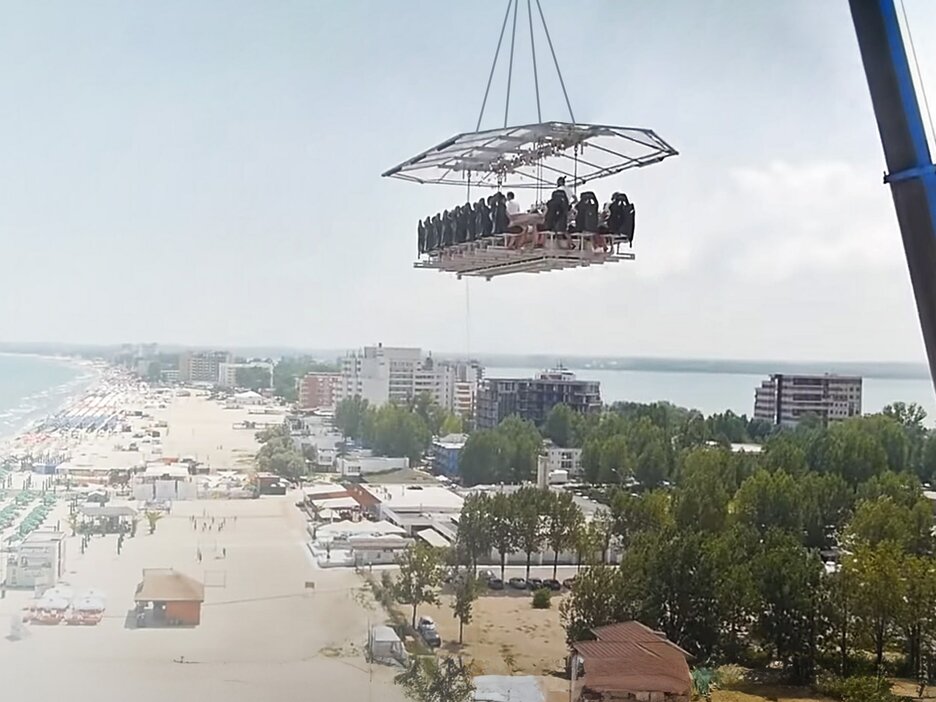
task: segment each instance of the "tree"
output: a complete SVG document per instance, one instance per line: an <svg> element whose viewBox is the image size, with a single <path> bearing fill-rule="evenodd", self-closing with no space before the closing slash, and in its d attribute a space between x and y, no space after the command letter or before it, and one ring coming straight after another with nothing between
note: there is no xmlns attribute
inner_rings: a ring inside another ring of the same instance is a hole
<svg viewBox="0 0 936 702"><path fill-rule="evenodd" d="M505 571L506 555L515 551L518 545L518 539L515 529L512 500L505 493L498 493L489 502L488 509L489 526L492 544L499 554L501 578L503 580Z"/></svg>
<svg viewBox="0 0 936 702"><path fill-rule="evenodd" d="M843 567L823 577L821 592L823 603L824 621L830 641L834 641L839 655L839 674L845 678L850 672L850 653L854 645L854 608L857 595L852 569Z"/></svg>
<svg viewBox="0 0 936 702"><path fill-rule="evenodd" d="M898 505L910 507L923 497L922 487L919 480L915 474L907 472L897 473L889 470L871 478L858 486L857 495L860 499L873 501L881 497L889 497Z"/></svg>
<svg viewBox="0 0 936 702"><path fill-rule="evenodd" d="M456 541L456 551L465 558L473 573L477 570L478 558L488 554L492 546L490 529L491 521L490 515L491 501L486 493L472 493L465 498L458 525Z"/></svg>
<svg viewBox="0 0 936 702"><path fill-rule="evenodd" d="M545 520L545 536L547 545L554 551L553 578L556 577L559 553L565 548L574 547L575 535L583 518L581 510L575 502L572 495L566 492L559 493L549 493L551 497L546 504L544 512Z"/></svg>
<svg viewBox="0 0 936 702"><path fill-rule="evenodd" d="M853 494L849 486L840 475L832 474L807 473L798 480L799 508L806 546L814 548L828 548L835 545L835 535L839 534L847 521L851 512L853 501Z"/></svg>
<svg viewBox="0 0 936 702"><path fill-rule="evenodd" d="M156 529L157 524L164 516L162 512L153 510L149 510L144 513L147 520L149 529L149 534L154 534Z"/></svg>
<svg viewBox="0 0 936 702"><path fill-rule="evenodd" d="M539 551L542 545L544 537L544 531L542 514L544 506L548 504L549 493L533 487L523 487L510 496L514 520L513 527L519 549L526 554L526 578L529 579L532 554Z"/></svg>
<svg viewBox="0 0 936 702"><path fill-rule="evenodd" d="M627 574L629 594L625 596L635 607L637 618L666 633L667 637L681 646L702 657L708 657L714 651L719 635L719 626L714 573L704 547L706 536L699 533L680 533L670 527L663 531L644 533L625 555L620 569Z"/></svg>
<svg viewBox="0 0 936 702"><path fill-rule="evenodd" d="M510 476L509 464L511 451L509 443L501 434L494 430L481 430L473 433L468 437L459 457L459 471L464 485L470 486L508 481Z"/></svg>
<svg viewBox="0 0 936 702"><path fill-rule="evenodd" d="M671 471L673 461L671 444L662 428L656 425L647 417L643 417L630 426L627 435L627 442L634 456L633 465L634 477L645 489L651 489L659 486Z"/></svg>
<svg viewBox="0 0 936 702"><path fill-rule="evenodd" d="M931 558L912 555L908 555L903 558L902 569L905 585L905 600L898 616L900 625L904 636L909 673L918 680L927 673L924 662L930 660L933 653L932 647L936 628L936 614L932 605L936 598L936 564Z"/></svg>
<svg viewBox="0 0 936 702"><path fill-rule="evenodd" d="M509 481L515 483L536 479L537 458L542 448L542 438L534 424L515 415L513 415L503 420L495 431L502 436L508 449L507 462L510 472Z"/></svg>
<svg viewBox="0 0 936 702"><path fill-rule="evenodd" d="M622 568L590 567L579 573L576 579L575 587L560 605L560 618L566 631L566 639L569 644L589 638L591 629L631 618L632 611L629 607L625 596L626 588L626 578Z"/></svg>
<svg viewBox="0 0 936 702"><path fill-rule="evenodd" d="M249 366L235 368L235 382L238 387L256 391L270 388L271 384L271 374L269 368L258 366Z"/></svg>
<svg viewBox="0 0 936 702"><path fill-rule="evenodd" d="M453 612L455 617L459 622L459 645L463 644L463 629L465 625L470 623L472 617L473 603L478 596L478 581L473 571L465 574L463 578L456 579L454 595L455 595L452 605Z"/></svg>
<svg viewBox="0 0 936 702"><path fill-rule="evenodd" d="M334 423L344 437L360 441L364 436L365 417L371 409L367 400L356 395L341 400L335 408Z"/></svg>
<svg viewBox="0 0 936 702"><path fill-rule="evenodd" d="M861 417L861 422L865 431L876 440L883 450L886 458L887 468L892 471L899 472L906 470L909 466L910 447L908 437L904 428L896 419L882 414Z"/></svg>
<svg viewBox="0 0 936 702"><path fill-rule="evenodd" d="M829 433L840 438L840 465L836 466L838 472L852 485L856 485L885 470L888 463L888 457L883 447L876 437L869 433L861 418L853 418L830 426Z"/></svg>
<svg viewBox="0 0 936 702"><path fill-rule="evenodd" d="M896 503L889 497L880 497L875 500L867 500L860 502L853 518L849 525L849 532L852 539L875 547L884 542L890 542L902 550L908 549L913 541L913 524L910 510Z"/></svg>
<svg viewBox="0 0 936 702"><path fill-rule="evenodd" d="M621 484L634 475L635 465L635 457L624 434L617 434L604 441L600 450L598 482Z"/></svg>
<svg viewBox="0 0 936 702"><path fill-rule="evenodd" d="M916 432L925 432L924 423L928 413L921 406L916 403L906 403L897 401L886 406L882 409L882 414L893 419L907 429Z"/></svg>
<svg viewBox="0 0 936 702"><path fill-rule="evenodd" d="M459 415L452 413L447 413L445 416L438 432L439 435L443 436L451 434L464 433L464 419Z"/></svg>
<svg viewBox="0 0 936 702"><path fill-rule="evenodd" d="M565 404L561 403L554 406L549 412L543 425L543 435L559 447L565 448L572 447L576 440L577 426L579 415Z"/></svg>
<svg viewBox="0 0 936 702"><path fill-rule="evenodd" d="M739 520L765 532L775 527L793 533L798 532L801 524L799 508L799 496L796 481L782 469L772 473L762 469L745 480L741 485L735 497L734 511Z"/></svg>
<svg viewBox="0 0 936 702"><path fill-rule="evenodd" d="M610 514L614 532L625 552L641 534L649 532L660 532L673 523L668 495L660 491L649 492L638 496L619 489L611 495Z"/></svg>
<svg viewBox="0 0 936 702"><path fill-rule="evenodd" d="M699 448L691 451L684 457L680 485L675 494L674 515L677 522L682 529L687 529L716 532L722 529L726 521L732 486L726 483L726 476L729 471L727 464L731 459L731 453L724 449Z"/></svg>
<svg viewBox="0 0 936 702"><path fill-rule="evenodd" d="M416 412L389 403L380 407L374 416L373 433L369 439L375 453L379 455L408 458L411 464L419 464L431 438L431 434L423 418Z"/></svg>
<svg viewBox="0 0 936 702"><path fill-rule="evenodd" d="M929 473L924 471L923 455L927 434L924 424L927 416L926 411L916 403L907 404L902 402L896 402L884 407L882 414L895 420L903 429L908 443L908 467L922 477L929 478Z"/></svg>
<svg viewBox="0 0 936 702"><path fill-rule="evenodd" d="M257 438L262 444L256 457L258 467L261 471L270 472L290 480L297 480L308 473L305 456L296 446L286 425L276 427L257 432Z"/></svg>
<svg viewBox="0 0 936 702"><path fill-rule="evenodd" d="M602 508L595 511L589 526L594 538L600 539L601 556L600 563L604 564L608 562L608 556L614 536L614 525L610 510Z"/></svg>
<svg viewBox="0 0 936 702"><path fill-rule="evenodd" d="M718 619L721 623L720 650L732 660L742 654L744 647L743 637L748 631L759 605L757 584L752 565L752 559L760 550L760 535L754 528L740 524L733 524L720 533L708 535L702 543L706 564L713 581Z"/></svg>
<svg viewBox="0 0 936 702"><path fill-rule="evenodd" d="M420 604L438 604L437 588L441 585L443 574L442 558L438 550L425 544L419 543L402 552L398 558L400 569L395 585L395 593L399 601L412 604L412 624L415 629L417 609Z"/></svg>
<svg viewBox="0 0 936 702"><path fill-rule="evenodd" d="M842 566L854 580L856 590L855 607L856 620L860 629L872 644L875 654L875 664L879 668L883 660L884 651L890 640L898 623L906 592L906 582L902 572L902 558L899 548L892 542L884 541L874 545L860 543L851 556L847 556Z"/></svg>
<svg viewBox="0 0 936 702"><path fill-rule="evenodd" d="M415 657L407 670L397 675L394 680L403 688L409 698L415 702L471 702L474 697L473 677L470 670L460 659L446 658L439 660L433 657Z"/></svg>
<svg viewBox="0 0 936 702"><path fill-rule="evenodd" d="M592 566L604 563L610 537L610 521L605 510L598 510L588 522L581 522L574 536L576 552L578 556L577 563L580 568L583 561L588 565Z"/></svg>
<svg viewBox="0 0 936 702"><path fill-rule="evenodd" d="M339 369L337 365L323 362L308 356L299 357L284 357L275 364L272 376L272 382L275 394L289 402L295 402L298 398L297 386L299 379L309 372L337 372Z"/></svg>
<svg viewBox="0 0 936 702"><path fill-rule="evenodd" d="M806 452L794 436L782 433L774 436L767 442L763 456L763 466L770 471L782 470L791 475L801 475L807 471L807 459Z"/></svg>
<svg viewBox="0 0 936 702"><path fill-rule="evenodd" d="M788 666L794 680L805 684L813 679L816 655L817 621L819 610L818 591L822 566L818 558L802 546L793 535L774 529L766 534L763 551L754 558L753 566L760 602L760 614L758 618L758 631L773 646L777 660Z"/></svg>

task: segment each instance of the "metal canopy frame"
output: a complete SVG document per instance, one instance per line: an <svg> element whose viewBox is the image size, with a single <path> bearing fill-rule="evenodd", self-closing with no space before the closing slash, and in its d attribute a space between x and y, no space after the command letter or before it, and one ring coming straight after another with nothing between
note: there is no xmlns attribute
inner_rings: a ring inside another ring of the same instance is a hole
<svg viewBox="0 0 936 702"><path fill-rule="evenodd" d="M651 129L552 121L458 134L386 171L381 175L424 184L466 185L495 188L539 188L552 186L558 177L564 176L568 186L576 188L590 181L659 162L679 153Z"/></svg>

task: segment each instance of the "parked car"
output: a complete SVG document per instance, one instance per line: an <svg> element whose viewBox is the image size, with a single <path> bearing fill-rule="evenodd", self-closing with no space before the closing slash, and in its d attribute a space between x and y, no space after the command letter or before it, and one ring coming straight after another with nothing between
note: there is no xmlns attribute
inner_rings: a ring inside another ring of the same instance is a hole
<svg viewBox="0 0 936 702"><path fill-rule="evenodd" d="M511 588L519 590L525 590L527 587L527 582L524 578L520 577L514 577L509 579L508 583Z"/></svg>
<svg viewBox="0 0 936 702"><path fill-rule="evenodd" d="M428 646L435 648L441 645L441 638L439 634L435 623L430 616L422 616L418 621L417 626L417 630Z"/></svg>
<svg viewBox="0 0 936 702"><path fill-rule="evenodd" d="M562 584L556 579L545 579L542 583L543 586L548 588L553 591L560 591L562 588Z"/></svg>
<svg viewBox="0 0 936 702"><path fill-rule="evenodd" d="M478 579L481 580L487 581L498 576L493 570L485 569L478 572Z"/></svg>
<svg viewBox="0 0 936 702"><path fill-rule="evenodd" d="M529 578L527 581L528 588L532 591L535 591L543 586L543 581L539 578Z"/></svg>
<svg viewBox="0 0 936 702"><path fill-rule="evenodd" d="M496 590L504 590L504 584L503 580L497 577L492 577L487 582L489 589Z"/></svg>
<svg viewBox="0 0 936 702"><path fill-rule="evenodd" d="M573 576L562 581L562 585L569 590L573 589L576 578Z"/></svg>

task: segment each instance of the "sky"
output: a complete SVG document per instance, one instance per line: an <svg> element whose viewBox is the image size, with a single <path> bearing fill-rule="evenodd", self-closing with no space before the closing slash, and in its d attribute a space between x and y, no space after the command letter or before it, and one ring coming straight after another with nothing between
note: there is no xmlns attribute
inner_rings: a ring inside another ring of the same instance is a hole
<svg viewBox="0 0 936 702"><path fill-rule="evenodd" d="M680 152L680 156L595 183L600 199L623 189L637 205L636 262L543 274L468 281L414 268L417 219L461 202L463 190L380 178L380 172L456 133L474 129L506 1L348 0L107 1L6 0L0 44L0 341L96 343L147 341L198 346L288 346L298 348L350 348L372 343L419 346L438 351L757 359L922 361L922 341L890 193L882 183L883 156L846 2L709 0L541 0L577 120L652 128ZM521 1L509 122L536 122L530 54ZM905 0L926 86L936 81L936 3ZM540 33L537 40L544 119L565 119L564 103ZM502 126L506 74L497 71L483 128Z"/></svg>

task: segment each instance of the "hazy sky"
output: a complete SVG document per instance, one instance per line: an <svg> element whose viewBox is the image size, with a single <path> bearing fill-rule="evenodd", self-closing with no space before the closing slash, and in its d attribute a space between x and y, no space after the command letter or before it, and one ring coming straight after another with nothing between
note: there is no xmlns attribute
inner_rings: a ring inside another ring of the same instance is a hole
<svg viewBox="0 0 936 702"><path fill-rule="evenodd" d="M680 151L679 157L596 184L599 197L624 189L637 204L636 262L484 282L413 269L416 220L463 200L464 190L380 179L381 171L455 133L473 130L506 1L162 0L4 2L0 36L0 331L4 341L114 342L151 340L194 345L278 345L317 348L352 347L377 341L454 352L472 351L845 360L922 360L923 349L889 190L881 184L883 157L846 1L782 2L667 0L542 0L576 115L582 121L651 127ZM906 0L925 76L936 94L936 2ZM528 43L521 15L510 122L535 121ZM564 118L560 93L538 38L545 118ZM502 118L504 74L495 85L491 128Z"/></svg>

